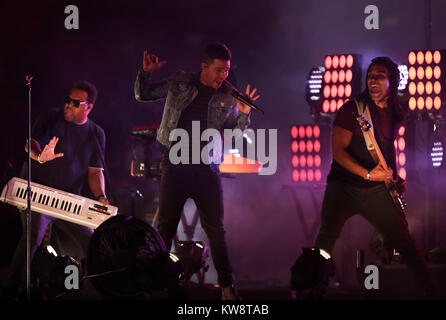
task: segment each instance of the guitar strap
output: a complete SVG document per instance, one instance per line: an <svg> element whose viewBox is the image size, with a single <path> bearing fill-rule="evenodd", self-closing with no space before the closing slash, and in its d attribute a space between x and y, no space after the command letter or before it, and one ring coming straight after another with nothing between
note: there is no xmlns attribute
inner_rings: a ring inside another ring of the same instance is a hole
<svg viewBox="0 0 446 320"><path fill-rule="evenodd" d="M355 101L359 115L364 117L370 124L371 126L370 130L374 133L374 128L372 120L368 106L362 101L358 99L353 100ZM372 142L366 131L362 131L366 144L366 146L376 164L380 163L379 162L379 158Z"/></svg>

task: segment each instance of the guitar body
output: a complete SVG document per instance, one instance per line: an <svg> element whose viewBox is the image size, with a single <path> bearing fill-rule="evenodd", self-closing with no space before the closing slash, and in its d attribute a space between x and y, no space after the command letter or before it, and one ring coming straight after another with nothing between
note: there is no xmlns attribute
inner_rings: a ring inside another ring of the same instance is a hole
<svg viewBox="0 0 446 320"><path fill-rule="evenodd" d="M385 184L389 193L390 194L395 205L400 212L401 214L405 215L406 213L406 209L407 205L403 196L403 195L399 193L396 185L395 182L391 181L386 181Z"/></svg>

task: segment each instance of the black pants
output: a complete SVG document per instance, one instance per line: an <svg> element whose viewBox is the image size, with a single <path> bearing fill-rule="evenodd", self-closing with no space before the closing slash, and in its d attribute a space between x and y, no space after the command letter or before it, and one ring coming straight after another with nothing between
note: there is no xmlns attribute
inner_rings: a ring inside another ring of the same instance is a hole
<svg viewBox="0 0 446 320"><path fill-rule="evenodd" d="M331 252L335 244L341 233L343 226L348 218L355 214L359 214L369 221L373 226L387 238L389 242L403 257L414 275L417 284L424 289L430 290L433 286L426 264L424 257L417 248L409 233L408 224L404 216L397 211L392 199L387 190L384 184L368 188L359 188L347 183L339 181L332 181L327 184L322 207L321 226L314 246L325 250Z"/></svg>
<svg viewBox="0 0 446 320"><path fill-rule="evenodd" d="M224 214L221 183L219 175L207 166L203 165L163 165L160 187L159 210L159 217L158 230L164 241L167 248L170 248L173 238L175 237L185 202L189 198L193 199L197 207L200 217L201 224L209 240L210 248L213 261L217 272L219 285L224 286L230 286L232 283L232 269L229 260L225 238L223 219Z"/></svg>

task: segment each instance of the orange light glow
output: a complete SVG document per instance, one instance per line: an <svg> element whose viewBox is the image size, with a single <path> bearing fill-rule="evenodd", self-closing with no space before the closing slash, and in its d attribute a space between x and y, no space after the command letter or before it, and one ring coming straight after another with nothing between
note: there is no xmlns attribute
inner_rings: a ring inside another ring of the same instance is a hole
<svg viewBox="0 0 446 320"><path fill-rule="evenodd" d="M416 71L415 67L410 67L408 72L409 78L410 80L414 80L416 76Z"/></svg>
<svg viewBox="0 0 446 320"><path fill-rule="evenodd" d="M424 60L424 55L422 51L419 51L417 54L417 60L418 64L421 64L419 65L423 64Z"/></svg>
<svg viewBox="0 0 446 320"><path fill-rule="evenodd" d="M409 100L409 106L410 110L415 110L416 106L416 99L413 97L412 96Z"/></svg>
<svg viewBox="0 0 446 320"><path fill-rule="evenodd" d="M424 107L424 101L423 97L419 97L417 100L417 106L419 110L422 110Z"/></svg>
<svg viewBox="0 0 446 320"><path fill-rule="evenodd" d="M441 54L437 49L434 53L433 58L434 62L437 64L439 64L441 60Z"/></svg>
<svg viewBox="0 0 446 320"><path fill-rule="evenodd" d="M408 60L411 65L415 64L416 60L416 56L414 52L412 51L411 51L408 56Z"/></svg>
<svg viewBox="0 0 446 320"><path fill-rule="evenodd" d="M424 68L422 67L418 67L417 72L417 76L419 80L422 80L424 77Z"/></svg>
<svg viewBox="0 0 446 320"><path fill-rule="evenodd" d="M425 61L427 64L431 64L432 63L432 59L433 59L432 53L431 51L427 51L425 54Z"/></svg>
<svg viewBox="0 0 446 320"><path fill-rule="evenodd" d="M441 107L442 102L441 101L440 96L439 98L438 96L434 98L434 108L437 110L439 110Z"/></svg>

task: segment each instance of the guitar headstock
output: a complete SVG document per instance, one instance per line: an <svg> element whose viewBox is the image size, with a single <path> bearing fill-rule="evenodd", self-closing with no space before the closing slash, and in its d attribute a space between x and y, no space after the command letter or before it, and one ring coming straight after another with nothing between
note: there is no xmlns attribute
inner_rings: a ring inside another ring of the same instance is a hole
<svg viewBox="0 0 446 320"><path fill-rule="evenodd" d="M368 120L363 117L363 116L358 114L357 112L353 112L354 117L355 117L358 122L360 126L363 131L369 131L367 130L371 129L371 125Z"/></svg>

